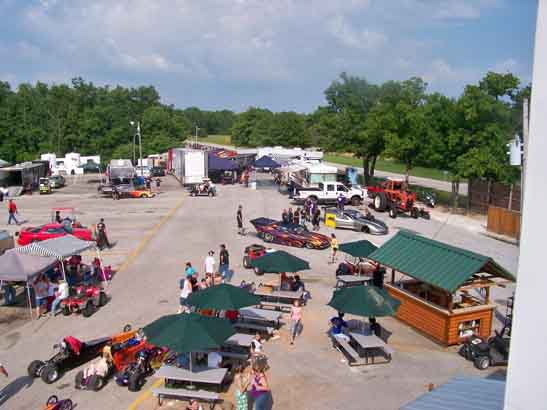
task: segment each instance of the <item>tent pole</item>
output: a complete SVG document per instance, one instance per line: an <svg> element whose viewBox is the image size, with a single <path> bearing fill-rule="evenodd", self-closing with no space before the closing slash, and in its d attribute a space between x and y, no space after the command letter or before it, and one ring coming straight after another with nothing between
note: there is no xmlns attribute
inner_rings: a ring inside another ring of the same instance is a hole
<svg viewBox="0 0 547 410"><path fill-rule="evenodd" d="M63 277L65 282L67 282L66 274L65 270L64 261L62 258L60 261L61 262Z"/></svg>
<svg viewBox="0 0 547 410"><path fill-rule="evenodd" d="M104 269L103 262L101 254L99 247L96 246L95 248L97 257L99 260L101 268L101 271L103 271L103 276L105 280L106 285L108 288L109 282L104 274Z"/></svg>
<svg viewBox="0 0 547 410"><path fill-rule="evenodd" d="M31 321L33 319L32 308L32 306L30 294L30 287L27 280L26 286L27 290L27 295L28 297L29 309Z"/></svg>

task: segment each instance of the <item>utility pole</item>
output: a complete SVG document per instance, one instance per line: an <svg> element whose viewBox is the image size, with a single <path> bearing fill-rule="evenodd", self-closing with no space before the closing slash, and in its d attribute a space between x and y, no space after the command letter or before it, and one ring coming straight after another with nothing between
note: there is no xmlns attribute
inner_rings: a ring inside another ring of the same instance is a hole
<svg viewBox="0 0 547 410"><path fill-rule="evenodd" d="M198 133L200 128L196 125L195 128L195 148L197 148L198 140Z"/></svg>
<svg viewBox="0 0 547 410"><path fill-rule="evenodd" d="M143 170L142 151L142 142L141 137L140 122L137 122L137 131L139 139L139 152L140 164L141 178L143 175Z"/></svg>

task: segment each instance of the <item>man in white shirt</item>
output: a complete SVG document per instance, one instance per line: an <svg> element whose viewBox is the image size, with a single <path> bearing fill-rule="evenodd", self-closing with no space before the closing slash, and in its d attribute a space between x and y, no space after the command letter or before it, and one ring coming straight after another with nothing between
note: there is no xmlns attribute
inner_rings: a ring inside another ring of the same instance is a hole
<svg viewBox="0 0 547 410"><path fill-rule="evenodd" d="M69 297L69 288L68 283L64 281L60 281L59 286L56 293L55 294L56 298L55 299L52 303L51 310L51 315L54 316L59 305L61 301Z"/></svg>
<svg viewBox="0 0 547 410"><path fill-rule="evenodd" d="M212 276L215 272L215 260L213 256L214 254L214 250L213 252L212 250L208 252L208 256L205 259L205 270L206 274L211 274Z"/></svg>
<svg viewBox="0 0 547 410"><path fill-rule="evenodd" d="M209 368L219 368L221 364L222 360L222 356L219 353L215 352L209 352L207 360L208 360L208 364L207 364Z"/></svg>

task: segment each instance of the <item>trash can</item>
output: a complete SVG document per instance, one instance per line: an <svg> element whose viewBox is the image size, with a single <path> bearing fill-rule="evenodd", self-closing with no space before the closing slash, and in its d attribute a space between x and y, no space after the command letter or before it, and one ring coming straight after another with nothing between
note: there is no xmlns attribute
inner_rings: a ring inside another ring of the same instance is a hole
<svg viewBox="0 0 547 410"><path fill-rule="evenodd" d="M326 212L325 215L325 226L333 228L336 228L336 214L334 213Z"/></svg>

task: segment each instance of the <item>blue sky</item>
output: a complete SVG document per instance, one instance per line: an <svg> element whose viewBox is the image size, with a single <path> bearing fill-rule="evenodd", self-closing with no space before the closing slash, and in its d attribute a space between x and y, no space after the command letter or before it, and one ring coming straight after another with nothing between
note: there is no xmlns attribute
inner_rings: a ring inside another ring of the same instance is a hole
<svg viewBox="0 0 547 410"><path fill-rule="evenodd" d="M197 106L204 109L230 109L241 111L250 106L261 106L277 111L293 110L308 113L324 102L323 90L343 71L364 77L375 83L421 76L429 83L429 89L457 97L468 83L476 83L487 71L514 72L525 84L531 81L532 60L537 0L116 0L0 0L0 14L3 24L0 34L0 79L15 85L25 82L67 83L76 75L94 83L129 86L155 85L165 101L178 107Z"/></svg>

